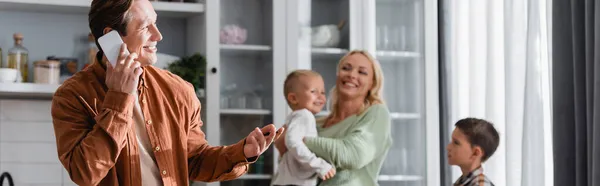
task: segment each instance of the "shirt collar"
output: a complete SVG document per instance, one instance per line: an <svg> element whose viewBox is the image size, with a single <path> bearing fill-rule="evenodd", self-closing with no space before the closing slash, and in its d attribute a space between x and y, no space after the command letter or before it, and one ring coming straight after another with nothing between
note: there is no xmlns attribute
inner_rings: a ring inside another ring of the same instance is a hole
<svg viewBox="0 0 600 186"><path fill-rule="evenodd" d="M474 178L482 174L483 174L483 170L482 166L479 166L479 167L469 173L465 176L461 176L455 183L455 185L463 185L467 183Z"/></svg>

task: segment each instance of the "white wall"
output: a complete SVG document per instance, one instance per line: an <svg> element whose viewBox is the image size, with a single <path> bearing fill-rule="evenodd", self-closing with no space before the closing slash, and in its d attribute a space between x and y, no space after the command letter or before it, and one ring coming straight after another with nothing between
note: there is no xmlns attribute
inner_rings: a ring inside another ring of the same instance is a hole
<svg viewBox="0 0 600 186"><path fill-rule="evenodd" d="M66 57L79 59L80 67L86 63L88 46L87 41L89 30L87 14L65 14L0 11L0 46L3 58L2 66L7 66L7 60L8 50L14 46L13 34L18 31L24 35L23 45L29 50L29 81L33 80L33 62L39 60L44 60L48 56ZM184 19L171 18L165 17L159 17L157 23L164 39L158 44L159 52L176 56L181 56L188 55L185 53L186 39L186 23Z"/></svg>

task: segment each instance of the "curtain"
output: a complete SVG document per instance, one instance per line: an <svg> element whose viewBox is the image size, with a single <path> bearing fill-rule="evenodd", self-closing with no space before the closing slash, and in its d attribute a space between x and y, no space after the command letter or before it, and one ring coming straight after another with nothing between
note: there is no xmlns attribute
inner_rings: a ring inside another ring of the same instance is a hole
<svg viewBox="0 0 600 186"><path fill-rule="evenodd" d="M555 165L554 170L556 174L554 181L556 185L593 186L600 186L600 69L600 3L593 0L554 0L553 15L553 26L553 50L553 95L552 99L555 106L553 111L554 127L554 148Z"/></svg>
<svg viewBox="0 0 600 186"><path fill-rule="evenodd" d="M550 34L551 2L547 0L496 0L492 1L470 0L443 0L442 5L442 44L442 86L445 94L441 96L446 106L441 111L447 116L442 128L449 137L454 127L454 123L464 117L475 117L485 119L493 123L500 134L500 144L494 155L483 165L485 174L497 185L525 186L534 185L552 186L553 172L551 103L550 94ZM460 169L455 166L450 169L449 177L443 183L447 185L456 180L461 174Z"/></svg>

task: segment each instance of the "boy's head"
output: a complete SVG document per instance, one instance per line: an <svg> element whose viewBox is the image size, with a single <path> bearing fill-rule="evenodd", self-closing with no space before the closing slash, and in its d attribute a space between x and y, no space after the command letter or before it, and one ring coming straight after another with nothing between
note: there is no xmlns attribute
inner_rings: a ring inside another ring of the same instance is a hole
<svg viewBox="0 0 600 186"><path fill-rule="evenodd" d="M284 95L289 105L292 110L306 109L310 111L315 114L321 111L326 102L325 93L324 82L320 74L316 72L309 70L296 70L287 75L284 85Z"/></svg>
<svg viewBox="0 0 600 186"><path fill-rule="evenodd" d="M452 134L452 140L447 146L449 165L456 165L460 166L465 165L469 165L473 163L481 163L486 161L496 150L499 144L499 134L491 123L485 120L473 118L467 118L460 120L455 124L455 128Z"/></svg>

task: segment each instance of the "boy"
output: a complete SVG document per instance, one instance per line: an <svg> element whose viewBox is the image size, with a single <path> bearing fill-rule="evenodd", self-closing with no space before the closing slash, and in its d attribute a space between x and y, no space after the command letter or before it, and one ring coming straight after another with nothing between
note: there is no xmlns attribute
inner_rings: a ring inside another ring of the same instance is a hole
<svg viewBox="0 0 600 186"><path fill-rule="evenodd" d="M481 164L491 157L498 147L499 141L499 135L492 124L485 120L473 118L467 118L460 120L455 124L455 128L452 134L452 141L447 145L448 159L449 165L456 165L460 167L462 171L462 175L454 184L454 186L495 186L483 173L483 170Z"/></svg>
<svg viewBox="0 0 600 186"><path fill-rule="evenodd" d="M317 185L317 175L324 180L332 178L335 174L335 168L330 164L321 158L319 158L304 145L303 140L304 136L313 137L317 137L316 123L314 115L321 111L326 101L325 97L324 82L321 76L316 72L309 70L296 70L288 75L284 83L284 94L289 106L293 111L286 119L288 133L285 137L285 144L288 150L282 157L279 163L278 171L273 178L272 185L290 185L313 186Z"/></svg>

